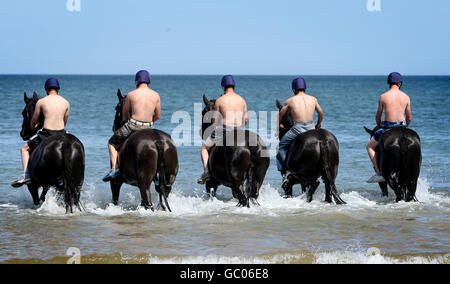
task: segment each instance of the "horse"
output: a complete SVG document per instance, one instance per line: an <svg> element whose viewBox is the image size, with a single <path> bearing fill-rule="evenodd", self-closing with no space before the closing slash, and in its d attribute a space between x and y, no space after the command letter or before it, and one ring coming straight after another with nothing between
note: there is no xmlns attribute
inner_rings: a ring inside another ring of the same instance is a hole
<svg viewBox="0 0 450 284"><path fill-rule="evenodd" d="M250 207L250 201L255 205L259 205L257 201L259 196L259 192L264 180L270 164L270 159L267 154L267 147L259 136L247 130L242 130L236 129L224 137L224 146L214 146L209 151L209 156L208 167L211 178L206 184L206 192L211 196L216 197L217 188L221 185L231 188L233 197L238 199L238 207ZM203 121L202 122L201 136L204 137L207 130L211 128L212 124L207 117L215 110L215 100L209 100L204 94L203 99L205 106L202 112ZM225 142L231 139L233 143Z"/></svg>
<svg viewBox="0 0 450 284"><path fill-rule="evenodd" d="M417 201L415 195L422 162L421 141L419 136L414 130L404 127L396 127L380 135L380 142L376 152L376 160L382 175L385 178L386 182L379 183L383 196L388 197L388 186L393 189L396 195L396 202L404 201L406 202ZM373 130L363 127L371 137L381 128L378 126Z"/></svg>
<svg viewBox="0 0 450 284"><path fill-rule="evenodd" d="M297 184L301 184L302 192L307 194L307 203L312 202L314 194L320 184L318 180L321 176L325 184L326 192L325 202L332 203L332 197L337 205L347 204L340 197L335 185L335 180L338 174L339 160L339 144L337 138L327 130L320 129L318 130L311 130L300 135L293 141L287 154L287 165L292 174L288 182L284 187L286 198L293 197L293 186ZM279 134L280 139L293 127L294 123L291 110L288 109L281 122L286 129L280 129ZM277 99L276 105L280 111L284 107Z"/></svg>
<svg viewBox="0 0 450 284"><path fill-rule="evenodd" d="M177 149L171 137L167 134L159 130L153 129L147 129L135 132L121 145L120 150L119 168L121 175L110 181L110 185L112 193L113 204L118 206L121 186L125 183L139 188L141 195L141 204L146 210L150 209L155 210L151 201L150 185L154 182L156 191L159 195L159 205L157 209L161 208L165 212L167 207L168 212L172 212L167 199L171 191L179 169ZM117 95L119 101L116 107L116 113L114 121L113 131L120 129L125 123L122 118L122 115L125 98L119 89Z"/></svg>
<svg viewBox="0 0 450 284"><path fill-rule="evenodd" d="M36 206L45 201L46 195L50 187L54 187L59 194L63 196L66 209L66 213L73 213L73 206L76 206L81 212L80 195L81 189L84 182L85 158L85 152L83 144L75 136L68 134L54 135L42 141L38 147L31 153L28 165L28 171L32 182L27 186ZM20 135L24 141L31 139L43 125L44 116L40 116L38 127L34 129L31 128L31 120L35 110L39 98L36 93L29 99L26 93L24 95L25 107L22 113L23 119L22 130ZM43 187L43 191L40 198L38 192L39 187Z"/></svg>

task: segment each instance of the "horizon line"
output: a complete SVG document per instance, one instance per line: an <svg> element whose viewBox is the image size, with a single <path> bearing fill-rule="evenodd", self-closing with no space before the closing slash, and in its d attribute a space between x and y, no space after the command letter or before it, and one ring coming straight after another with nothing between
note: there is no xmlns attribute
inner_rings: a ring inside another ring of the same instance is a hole
<svg viewBox="0 0 450 284"><path fill-rule="evenodd" d="M46 73L0 73L0 76L64 76L136 76L132 73L128 74L110 73ZM389 74L299 74L237 74L233 74L233 76L316 76L314 77L325 76L343 77L358 76L364 77L373 76L386 76ZM163 73L159 74L152 74L152 76L222 76L225 74L190 74ZM404 76L431 77L436 76L443 77L449 77L450 74L406 74L405 73L401 74Z"/></svg>

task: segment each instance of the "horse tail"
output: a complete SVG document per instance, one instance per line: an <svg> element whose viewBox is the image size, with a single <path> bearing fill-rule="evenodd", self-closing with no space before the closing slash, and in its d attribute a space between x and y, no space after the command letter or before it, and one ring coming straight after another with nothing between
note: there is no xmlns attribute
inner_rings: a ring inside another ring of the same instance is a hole
<svg viewBox="0 0 450 284"><path fill-rule="evenodd" d="M77 196L77 187L75 183L74 178L72 163L72 145L68 141L64 140L62 147L62 157L63 161L62 168L63 169L62 176L64 193L64 197L66 208L66 213L73 213L73 206L76 205L78 206L75 201Z"/></svg>
<svg viewBox="0 0 450 284"><path fill-rule="evenodd" d="M157 141L156 144L157 152L158 152L157 171L158 178L159 184L160 185L165 187L167 185L166 180L165 167L164 150L164 146L162 142L161 141Z"/></svg>
<svg viewBox="0 0 450 284"><path fill-rule="evenodd" d="M323 178L325 183L329 185L331 190L331 193L334 198L336 203L339 204L346 204L346 202L342 200L338 193L335 185L333 176L331 172L331 168L329 158L329 144L332 140L326 139L319 142L320 146L320 156L322 168L324 174Z"/></svg>
<svg viewBox="0 0 450 284"><path fill-rule="evenodd" d="M408 156L409 145L410 147L409 139L404 135L402 135L399 142L400 147L401 163L401 167L399 173L398 181L401 186L402 193L404 201L408 201L408 194L409 196L408 189L408 184L411 183L410 166ZM416 197L414 196L410 198L414 199Z"/></svg>
<svg viewBox="0 0 450 284"><path fill-rule="evenodd" d="M165 203L170 213L171 211L167 198L168 198L167 186L168 188L168 183L166 179L166 173L165 169L166 169L164 154L164 146L162 141L158 140L157 142L156 140L156 146L158 155L157 166L157 185L159 186L160 192L159 191L160 196L162 195L164 203Z"/></svg>

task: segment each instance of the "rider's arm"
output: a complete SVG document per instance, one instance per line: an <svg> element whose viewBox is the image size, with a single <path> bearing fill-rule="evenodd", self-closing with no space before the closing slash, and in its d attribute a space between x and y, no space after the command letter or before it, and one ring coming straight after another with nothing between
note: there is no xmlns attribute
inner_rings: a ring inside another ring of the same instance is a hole
<svg viewBox="0 0 450 284"><path fill-rule="evenodd" d="M248 121L248 110L247 105L244 101L245 106L244 104L244 125L247 125Z"/></svg>
<svg viewBox="0 0 450 284"><path fill-rule="evenodd" d="M282 120L287 111L289 106L288 106L287 102L280 111L279 114L278 120L279 128L284 128L284 127L281 122L282 122Z"/></svg>
<svg viewBox="0 0 450 284"><path fill-rule="evenodd" d="M409 126L410 125L412 121L412 118L411 103L409 99L408 102L406 109L406 120L408 128Z"/></svg>
<svg viewBox="0 0 450 284"><path fill-rule="evenodd" d="M378 126L381 126L381 121L384 107L383 106L382 100L380 98L379 105L376 116L376 122Z"/></svg>
<svg viewBox="0 0 450 284"><path fill-rule="evenodd" d="M130 102L129 95L127 95L125 99L124 105L123 108L122 118L123 122L125 122L129 121L130 117L131 104Z"/></svg>
<svg viewBox="0 0 450 284"><path fill-rule="evenodd" d="M155 109L155 112L153 118L153 122L155 122L160 119L161 115L161 102L159 96L157 102Z"/></svg>
<svg viewBox="0 0 450 284"><path fill-rule="evenodd" d="M211 118L211 123L215 125L219 123L223 123L223 117L221 117L220 108L220 100L221 99L217 100L214 107L214 111L212 119Z"/></svg>
<svg viewBox="0 0 450 284"><path fill-rule="evenodd" d="M36 126L37 128L39 122L39 118L41 114L41 104L39 100L36 105L35 109L31 122L31 129L36 129Z"/></svg>
<svg viewBox="0 0 450 284"><path fill-rule="evenodd" d="M70 112L70 104L69 104L66 110L64 117L64 124L66 127L68 120L68 119Z"/></svg>
<svg viewBox="0 0 450 284"><path fill-rule="evenodd" d="M315 109L318 114L318 123L317 121L316 129L320 129L321 127L322 122L324 117L324 113L320 105L316 99L316 105Z"/></svg>

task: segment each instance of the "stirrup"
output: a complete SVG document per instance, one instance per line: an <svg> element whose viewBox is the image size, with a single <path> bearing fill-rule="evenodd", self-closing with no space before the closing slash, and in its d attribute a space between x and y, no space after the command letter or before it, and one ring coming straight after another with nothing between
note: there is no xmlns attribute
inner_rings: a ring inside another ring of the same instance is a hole
<svg viewBox="0 0 450 284"><path fill-rule="evenodd" d="M368 183L377 183L386 182L385 178L381 176L379 176L376 174L370 178L367 182Z"/></svg>
<svg viewBox="0 0 450 284"><path fill-rule="evenodd" d="M104 177L103 180L104 182L108 182L116 178L120 175L120 170L118 169L114 170L110 170L112 171Z"/></svg>

